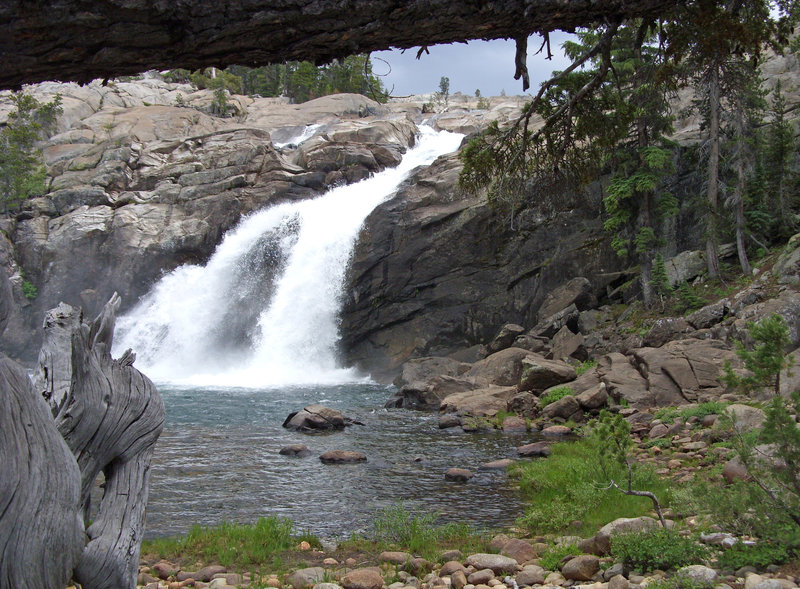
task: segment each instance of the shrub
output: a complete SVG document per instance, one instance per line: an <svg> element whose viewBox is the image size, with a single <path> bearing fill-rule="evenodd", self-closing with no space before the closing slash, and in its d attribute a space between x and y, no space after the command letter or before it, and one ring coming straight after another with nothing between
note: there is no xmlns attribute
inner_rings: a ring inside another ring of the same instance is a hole
<svg viewBox="0 0 800 589"><path fill-rule="evenodd" d="M22 286L23 294L26 299L35 299L38 295L38 290L34 284L27 279L23 279Z"/></svg>
<svg viewBox="0 0 800 589"><path fill-rule="evenodd" d="M784 545L773 542L762 541L752 545L738 543L722 552L718 558L719 567L735 570L745 566L751 566L762 569L772 564L778 565L787 562L790 557L789 549Z"/></svg>
<svg viewBox="0 0 800 589"><path fill-rule="evenodd" d="M541 556L538 565L548 571L555 571L559 570L559 564L566 556L575 555L579 555L582 551L578 548L576 544L559 544L551 547L544 551Z"/></svg>
<svg viewBox="0 0 800 589"><path fill-rule="evenodd" d="M660 529L656 530L615 535L611 537L611 554L626 565L641 571L660 569L665 570L677 568L691 564L698 564L707 558L709 551L707 547L698 543L694 538L681 536L669 530Z"/></svg>
<svg viewBox="0 0 800 589"><path fill-rule="evenodd" d="M691 417L696 417L700 419L708 415L722 415L729 403L716 401L700 403L696 406L683 409L671 408L663 408L656 411L654 415L654 419L659 419L664 423L673 423L677 417L687 421Z"/></svg>
<svg viewBox="0 0 800 589"><path fill-rule="evenodd" d="M598 363L596 359L589 359L581 363L576 366L575 369L577 376L581 376L583 374L596 367Z"/></svg>
<svg viewBox="0 0 800 589"><path fill-rule="evenodd" d="M552 389L548 392L540 397L541 407L545 407L550 404L563 398L566 396L574 394L574 390L569 386L563 385L565 386L559 386Z"/></svg>

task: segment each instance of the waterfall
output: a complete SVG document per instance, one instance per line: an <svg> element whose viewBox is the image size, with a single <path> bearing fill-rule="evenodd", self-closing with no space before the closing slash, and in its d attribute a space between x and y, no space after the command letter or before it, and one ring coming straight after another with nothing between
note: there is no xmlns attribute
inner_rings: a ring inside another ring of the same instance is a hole
<svg viewBox="0 0 800 589"><path fill-rule="evenodd" d="M156 381L202 386L260 387L311 384L335 384L365 379L352 369L337 365L338 317L346 268L361 225L368 214L381 202L390 196L415 167L430 164L436 157L456 150L463 136L422 127L416 146L408 151L398 167L385 170L355 184L337 187L314 199L280 204L249 215L227 233L205 266L185 265L164 276L131 311L117 320L116 354L130 347L137 353L137 366Z"/></svg>

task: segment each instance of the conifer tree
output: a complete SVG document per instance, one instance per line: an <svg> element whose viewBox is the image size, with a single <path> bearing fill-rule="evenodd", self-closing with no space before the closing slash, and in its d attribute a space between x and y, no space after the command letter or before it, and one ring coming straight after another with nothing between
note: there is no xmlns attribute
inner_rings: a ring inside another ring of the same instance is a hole
<svg viewBox="0 0 800 589"><path fill-rule="evenodd" d="M31 196L43 193L45 189L45 170L41 151L36 144L53 130L58 116L62 111L60 95L56 95L51 102L43 104L30 95L19 92L13 95L14 109L9 114L6 124L0 131L0 198L6 213L19 207L24 200Z"/></svg>

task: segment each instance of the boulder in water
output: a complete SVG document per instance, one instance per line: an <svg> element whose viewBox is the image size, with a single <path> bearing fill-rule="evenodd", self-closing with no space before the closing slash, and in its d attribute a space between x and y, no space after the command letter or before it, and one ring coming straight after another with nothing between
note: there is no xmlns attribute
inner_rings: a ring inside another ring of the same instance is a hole
<svg viewBox="0 0 800 589"><path fill-rule="evenodd" d="M351 463L366 462L367 458L364 454L355 451L337 450L333 450L324 453L319 457L322 462L326 464L346 464Z"/></svg>
<svg viewBox="0 0 800 589"><path fill-rule="evenodd" d="M315 404L307 406L300 411L290 414L283 423L284 428L307 432L321 431L334 429L339 430L353 424L363 425L363 424L345 416L340 412L330 408Z"/></svg>

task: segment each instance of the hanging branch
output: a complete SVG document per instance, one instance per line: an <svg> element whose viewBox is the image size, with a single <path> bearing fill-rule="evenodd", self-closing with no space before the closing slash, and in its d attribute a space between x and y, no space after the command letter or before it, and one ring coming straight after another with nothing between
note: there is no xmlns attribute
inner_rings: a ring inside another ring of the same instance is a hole
<svg viewBox="0 0 800 589"><path fill-rule="evenodd" d="M515 61L515 70L514 79L517 80L522 78L523 86L523 91L527 91L530 86L529 74L526 63L527 57L527 36L520 36L515 39L516 46Z"/></svg>

